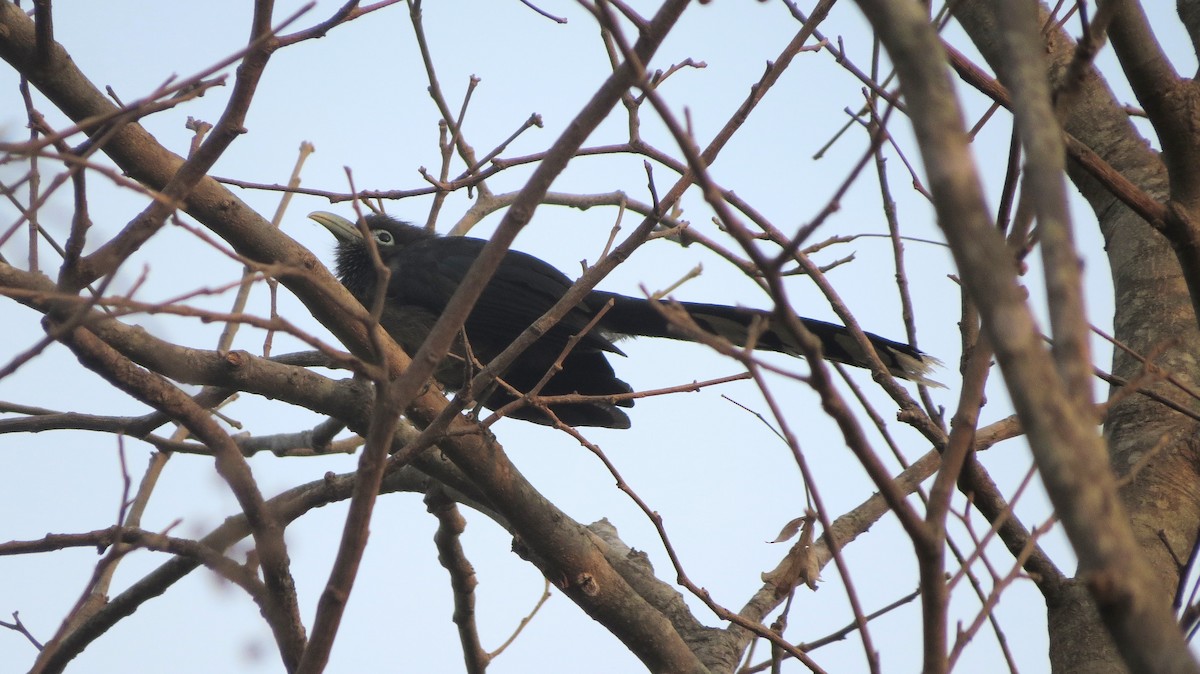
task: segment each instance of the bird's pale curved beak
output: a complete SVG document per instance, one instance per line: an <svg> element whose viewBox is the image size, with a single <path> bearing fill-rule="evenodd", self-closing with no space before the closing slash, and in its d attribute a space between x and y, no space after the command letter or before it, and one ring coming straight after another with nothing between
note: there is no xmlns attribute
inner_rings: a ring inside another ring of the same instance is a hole
<svg viewBox="0 0 1200 674"><path fill-rule="evenodd" d="M348 241L361 240L362 234L354 223L334 213L322 211L316 211L308 214L308 218L325 227L340 241Z"/></svg>

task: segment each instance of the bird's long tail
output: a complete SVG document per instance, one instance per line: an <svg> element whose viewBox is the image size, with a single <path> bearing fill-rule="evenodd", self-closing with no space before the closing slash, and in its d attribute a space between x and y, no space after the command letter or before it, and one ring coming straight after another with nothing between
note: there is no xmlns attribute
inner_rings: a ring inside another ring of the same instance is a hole
<svg viewBox="0 0 1200 674"><path fill-rule="evenodd" d="M702 303L679 302L697 326L738 346L746 346L753 325L758 332L754 348L802 356L802 352L788 330L773 328L777 323L769 312L754 309ZM691 340L687 333L667 318L664 309L670 311L670 303L663 301L658 308L649 300L595 290L588 301L596 310L611 299L614 304L604 317L605 327L617 334ZM865 333L883 363L894 376L931 386L942 387L940 383L926 377L934 367L941 365L940 361L906 344L887 339L871 333ZM826 359L864 368L869 367L868 358L859 344L844 326L819 320L800 317L804 326L819 339Z"/></svg>

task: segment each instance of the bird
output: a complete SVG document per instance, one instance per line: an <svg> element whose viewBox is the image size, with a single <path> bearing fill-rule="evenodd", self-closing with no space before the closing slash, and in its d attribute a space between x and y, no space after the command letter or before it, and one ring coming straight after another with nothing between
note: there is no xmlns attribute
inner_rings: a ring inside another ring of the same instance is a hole
<svg viewBox="0 0 1200 674"><path fill-rule="evenodd" d="M654 303L667 303L593 289L566 316L522 353L500 376L508 386L491 385L476 401L492 411L501 408L534 389L562 356L561 367L537 393L542 397L578 394L592 399L547 404L550 414L535 405L522 405L506 413L508 417L543 424L627 429L632 423L623 409L633 407L631 386L617 377L607 355L625 355L614 342L633 336L694 340L674 323ZM370 213L362 218L383 263L391 270L379 323L407 353L416 353L487 241L472 237L442 236L382 213ZM433 376L450 391L459 391L479 369L507 347L567 292L573 282L567 275L538 257L509 249L467 317L459 338ZM698 327L743 348L754 331L754 348L802 356L788 330L773 330L771 312L727 305L679 302ZM362 232L354 222L331 212L315 211L308 216L335 236L335 275L359 302L369 307L377 290L377 272ZM909 345L866 332L882 362L894 376L928 385L941 386L924 376L941 362ZM865 368L870 362L846 327L810 318L798 319L820 340L825 359ZM577 344L562 357L571 338L582 333ZM587 325L602 313L594 328L585 332Z"/></svg>

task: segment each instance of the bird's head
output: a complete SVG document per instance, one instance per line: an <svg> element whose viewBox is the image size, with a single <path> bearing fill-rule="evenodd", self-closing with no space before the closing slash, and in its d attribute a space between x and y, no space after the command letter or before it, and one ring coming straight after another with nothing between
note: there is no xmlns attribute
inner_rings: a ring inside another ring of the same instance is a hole
<svg viewBox="0 0 1200 674"><path fill-rule="evenodd" d="M360 279L364 282L373 283L374 270L366 240L362 237L364 228L373 241L382 261L387 264L392 257L405 246L435 236L426 230L383 214L368 214L361 219L363 227L339 215L323 211L318 211L308 214L310 219L325 227L337 239L336 250L336 274L347 285L351 279Z"/></svg>
<svg viewBox="0 0 1200 674"><path fill-rule="evenodd" d="M385 214L371 213L362 218L365 227L381 251L396 246L402 246L435 236L425 230L409 223L391 217ZM316 211L309 214L309 218L328 229L338 240L339 247L347 245L365 247L362 230L359 225L345 218L333 213L322 211Z"/></svg>

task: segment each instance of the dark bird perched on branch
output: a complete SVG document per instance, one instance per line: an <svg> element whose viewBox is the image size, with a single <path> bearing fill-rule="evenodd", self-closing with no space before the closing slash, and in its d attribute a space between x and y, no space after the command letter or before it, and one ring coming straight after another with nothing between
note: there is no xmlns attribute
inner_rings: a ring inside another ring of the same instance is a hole
<svg viewBox="0 0 1200 674"><path fill-rule="evenodd" d="M613 304L563 359L560 370L538 392L543 396L569 395L608 396L631 393L630 385L617 378L605 352L624 355L612 342L628 335L690 339L667 319L653 301L594 290L558 323L532 345L501 375L505 383L524 393L532 390L560 357L572 337L582 332L610 300ZM411 355L417 351L487 241L473 238L439 236L384 215L366 215L365 220L381 258L391 271L380 325ZM548 263L525 253L508 251L463 326L468 350L459 341L434 375L451 390L460 389L479 368L463 359L466 352L485 366L566 293L573 281ZM801 356L787 330L771 330L771 315L765 311L728 306L685 302L680 304L700 328L744 347L753 323L763 325L754 347ZM370 306L378 282L367 246L355 224L329 212L315 212L309 216L336 236L337 277L364 306ZM553 404L548 407L564 424L628 429L629 417L617 407L632 407L632 399L611 403L603 400ZM924 376L938 361L905 344L866 333L883 363L895 376L932 385ZM799 319L820 341L826 359L868 368L867 357L845 327L813 319ZM502 385L495 385L483 395L482 405L495 410L517 398ZM535 406L522 406L508 416L548 425L553 421Z"/></svg>

